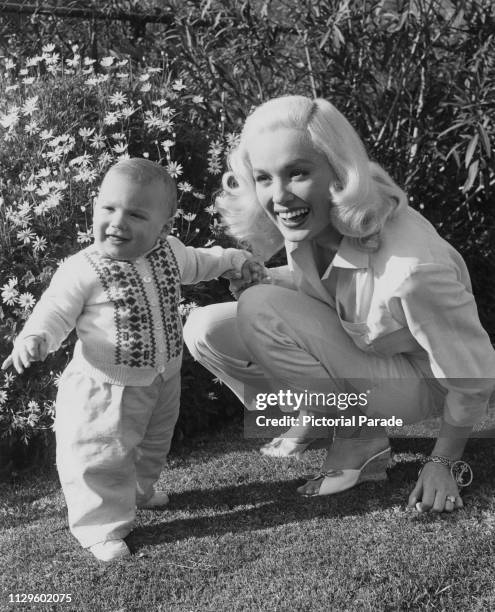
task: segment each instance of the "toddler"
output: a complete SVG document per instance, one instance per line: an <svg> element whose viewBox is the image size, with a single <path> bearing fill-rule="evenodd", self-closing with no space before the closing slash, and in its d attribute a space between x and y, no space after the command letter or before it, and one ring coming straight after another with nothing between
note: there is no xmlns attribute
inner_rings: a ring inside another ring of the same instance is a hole
<svg viewBox="0 0 495 612"><path fill-rule="evenodd" d="M177 206L175 183L162 167L148 160L135 158L121 161L109 169L103 181L93 211L94 244L68 258L57 271L16 340L11 354L2 365L3 370L12 365L20 373L33 362L56 350L75 326L78 336L72 359L61 376L56 402L57 467L67 504L70 529L80 543L102 561L110 561L131 554L124 540L132 529L136 507L151 508L166 505L169 496L152 488L166 460L179 410L180 374L183 341L181 319L178 309L181 284L191 284L225 275L256 282L264 277L263 267L249 259L249 253L235 249L188 247L169 234Z"/></svg>

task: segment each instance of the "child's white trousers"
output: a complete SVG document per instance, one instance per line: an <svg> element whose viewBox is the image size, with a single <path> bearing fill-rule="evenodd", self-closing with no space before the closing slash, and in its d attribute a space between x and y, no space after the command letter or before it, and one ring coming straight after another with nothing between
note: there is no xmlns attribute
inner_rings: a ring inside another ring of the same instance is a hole
<svg viewBox="0 0 495 612"><path fill-rule="evenodd" d="M70 530L84 548L109 540L123 538L129 534L133 526L137 504L146 502L153 495L153 487L166 461L179 411L180 389L180 371L167 380L160 375L147 387L119 386L93 379L70 363L61 378L56 403L57 467L67 504Z"/></svg>

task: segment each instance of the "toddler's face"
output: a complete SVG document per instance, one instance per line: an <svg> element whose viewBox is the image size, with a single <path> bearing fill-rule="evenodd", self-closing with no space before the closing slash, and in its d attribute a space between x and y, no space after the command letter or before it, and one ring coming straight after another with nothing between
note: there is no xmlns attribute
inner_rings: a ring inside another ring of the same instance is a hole
<svg viewBox="0 0 495 612"><path fill-rule="evenodd" d="M170 220L171 215L170 206L166 203L167 195L165 186L162 182L157 180L147 185L140 184L121 173L115 172L106 176L103 182L94 208L93 223L93 231L96 245L102 253L113 259L124 260L133 260L143 255L154 246L163 228Z"/></svg>

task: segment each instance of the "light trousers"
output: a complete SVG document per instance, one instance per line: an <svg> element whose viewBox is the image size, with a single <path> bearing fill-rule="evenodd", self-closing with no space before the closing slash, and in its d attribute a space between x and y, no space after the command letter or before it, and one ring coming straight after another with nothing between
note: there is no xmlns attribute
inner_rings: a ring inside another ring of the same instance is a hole
<svg viewBox="0 0 495 612"><path fill-rule="evenodd" d="M387 358L359 349L343 329L335 311L326 304L300 292L271 285L257 285L243 292L238 302L216 304L196 309L190 315L184 329L184 339L193 357L229 386L248 409L254 409L253 396L279 389L291 389L299 392L310 391L329 393L366 393L367 405L360 411L370 417L387 418L394 416L403 419L404 425L417 422L442 409L446 392L432 376L426 355L396 354ZM310 404L300 407L310 412L322 412L330 416L345 416L345 412L327 406Z"/></svg>
<svg viewBox="0 0 495 612"><path fill-rule="evenodd" d="M84 548L109 540L124 538L132 529L135 517L136 505L146 501L153 495L153 487L166 461L179 411L180 389L180 372L168 379L158 376L151 385L144 387L120 386L95 380L70 364L61 377L57 395L55 426L57 446L57 467L67 505L70 530Z"/></svg>

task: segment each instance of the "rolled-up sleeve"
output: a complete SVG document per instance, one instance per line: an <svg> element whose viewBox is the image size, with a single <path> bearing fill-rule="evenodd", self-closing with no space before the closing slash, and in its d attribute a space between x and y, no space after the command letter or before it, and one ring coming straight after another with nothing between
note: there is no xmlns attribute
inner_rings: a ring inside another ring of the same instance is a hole
<svg viewBox="0 0 495 612"><path fill-rule="evenodd" d="M485 413L495 385L495 353L487 333L481 325L473 295L459 277L459 273L454 266L428 263L416 266L399 288L398 294L407 324L415 339L427 352L433 374L447 391L444 413L445 421L456 426L472 426L482 418Z"/></svg>

